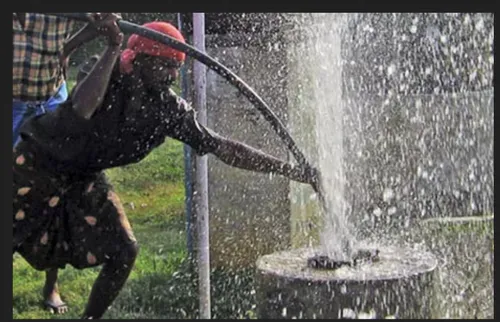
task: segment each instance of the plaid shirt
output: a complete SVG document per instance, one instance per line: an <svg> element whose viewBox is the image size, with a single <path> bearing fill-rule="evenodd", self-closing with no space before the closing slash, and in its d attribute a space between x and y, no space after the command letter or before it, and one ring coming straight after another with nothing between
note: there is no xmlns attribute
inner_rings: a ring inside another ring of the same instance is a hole
<svg viewBox="0 0 500 322"><path fill-rule="evenodd" d="M42 14L30 13L25 13L25 18L24 29L14 12L13 17L13 99L28 102L41 102L45 101L54 94L64 80L63 65L62 67L60 58L63 50L64 43L71 34L73 27L73 21L66 19Z"/></svg>

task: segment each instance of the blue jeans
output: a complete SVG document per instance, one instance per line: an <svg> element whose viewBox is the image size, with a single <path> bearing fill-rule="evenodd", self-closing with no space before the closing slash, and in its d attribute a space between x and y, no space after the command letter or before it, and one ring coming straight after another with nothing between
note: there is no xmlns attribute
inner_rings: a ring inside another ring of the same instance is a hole
<svg viewBox="0 0 500 322"><path fill-rule="evenodd" d="M20 137L20 127L25 121L31 117L44 114L48 111L52 111L56 109L60 104L67 100L68 94L66 83L67 82L63 82L54 96L50 97L46 102L41 103L37 103L18 101L13 101L13 147L19 141Z"/></svg>

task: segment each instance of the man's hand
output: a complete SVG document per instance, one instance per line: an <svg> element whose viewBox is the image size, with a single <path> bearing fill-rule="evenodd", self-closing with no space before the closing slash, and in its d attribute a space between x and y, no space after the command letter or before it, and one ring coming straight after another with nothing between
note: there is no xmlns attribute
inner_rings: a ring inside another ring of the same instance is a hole
<svg viewBox="0 0 500 322"><path fill-rule="evenodd" d="M313 188L316 193L318 193L321 188L321 182L320 173L315 167L309 166L305 166L307 167L301 167L301 171L303 174L304 182L310 184Z"/></svg>
<svg viewBox="0 0 500 322"><path fill-rule="evenodd" d="M116 13L92 13L86 15L88 23L76 33L65 43L61 57L61 65L65 66L68 58L76 49L81 47L85 43L91 41L100 35L104 35L108 37L111 46L117 46L121 45L123 39L123 35L119 35L120 32L117 23L116 25L116 20L121 18L120 14ZM115 23L111 25L111 30L108 25L111 21ZM107 36L108 31L112 37ZM112 17L105 18L109 16Z"/></svg>
<svg viewBox="0 0 500 322"><path fill-rule="evenodd" d="M93 13L89 15L89 25L93 27L97 32L99 34L107 37L109 41L109 45L114 46L120 46L123 41L123 34L118 26L117 22L122 16L118 13Z"/></svg>
<svg viewBox="0 0 500 322"><path fill-rule="evenodd" d="M322 186L322 181L321 172L317 169L313 167L309 166L307 167L303 167L302 170L304 174L305 179L307 180L306 183L309 183L312 187L316 193L319 201L320 207L321 207L323 211L328 211L325 196L323 193Z"/></svg>
<svg viewBox="0 0 500 322"><path fill-rule="evenodd" d="M289 172L283 174L293 180L308 184L309 184L313 187L314 191L318 193L321 187L321 183L320 172L315 168L309 165L292 166L289 164L290 168Z"/></svg>

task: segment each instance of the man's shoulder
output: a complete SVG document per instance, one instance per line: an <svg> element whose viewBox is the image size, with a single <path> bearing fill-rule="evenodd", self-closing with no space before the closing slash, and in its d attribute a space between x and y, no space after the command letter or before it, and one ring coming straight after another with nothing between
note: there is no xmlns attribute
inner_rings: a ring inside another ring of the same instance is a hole
<svg viewBox="0 0 500 322"><path fill-rule="evenodd" d="M160 94L161 100L164 104L171 105L176 105L180 107L187 108L189 107L189 103L180 96L170 87L169 88L164 90L165 91L160 91Z"/></svg>

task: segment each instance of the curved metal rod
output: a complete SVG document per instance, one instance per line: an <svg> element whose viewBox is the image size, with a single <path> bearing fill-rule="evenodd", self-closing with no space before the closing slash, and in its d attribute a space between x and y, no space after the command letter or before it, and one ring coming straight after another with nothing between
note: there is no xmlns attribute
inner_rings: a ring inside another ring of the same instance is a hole
<svg viewBox="0 0 500 322"><path fill-rule="evenodd" d="M277 134L282 139L294 156L299 165L308 166L310 165L303 154L298 147L284 125L278 117L256 92L239 77L226 67L208 55L187 44L181 42L172 37L124 20L119 20L117 23L122 31L127 33L139 35L164 44L183 52L204 64L221 76L234 86L261 112L264 117L271 125ZM48 14L82 21L88 21L88 14L84 13L50 13Z"/></svg>

